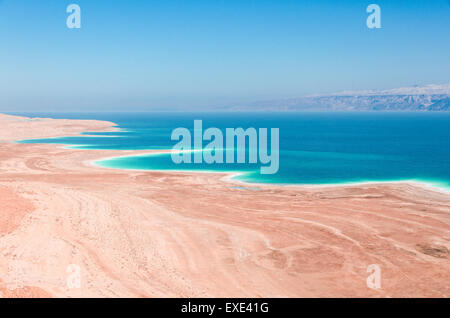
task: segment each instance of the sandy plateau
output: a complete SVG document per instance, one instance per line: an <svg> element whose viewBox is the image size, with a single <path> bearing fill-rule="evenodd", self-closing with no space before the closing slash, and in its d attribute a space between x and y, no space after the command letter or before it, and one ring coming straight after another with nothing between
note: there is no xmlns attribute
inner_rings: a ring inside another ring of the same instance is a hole
<svg viewBox="0 0 450 318"><path fill-rule="evenodd" d="M125 171L95 167L90 162L106 157L134 154L140 152L67 149L57 145L19 144L15 140L76 135L84 131L114 131L113 123L99 121L39 119L0 115L0 295L6 297L309 297L450 297L450 194L410 183L365 184L348 186L306 187L258 186L258 190L228 181L220 174ZM367 288L368 267L376 263L381 270L381 289ZM67 281L71 277L70 264L80 267L80 288L73 288Z"/></svg>

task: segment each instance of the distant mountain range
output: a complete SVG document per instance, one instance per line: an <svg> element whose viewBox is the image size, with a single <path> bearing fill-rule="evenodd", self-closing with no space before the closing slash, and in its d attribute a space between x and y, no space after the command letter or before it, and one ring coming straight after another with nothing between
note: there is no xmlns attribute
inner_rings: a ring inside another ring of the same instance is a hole
<svg viewBox="0 0 450 318"><path fill-rule="evenodd" d="M338 93L326 95L311 95L298 98L262 101L231 107L232 110L262 110L285 111L318 110L317 111L450 111L450 84L442 84L436 85L416 86L385 90L346 91Z"/></svg>

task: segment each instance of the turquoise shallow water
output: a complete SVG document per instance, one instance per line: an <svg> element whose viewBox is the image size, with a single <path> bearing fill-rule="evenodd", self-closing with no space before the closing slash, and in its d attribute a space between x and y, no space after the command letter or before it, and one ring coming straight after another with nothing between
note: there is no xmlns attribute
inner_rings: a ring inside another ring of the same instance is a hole
<svg viewBox="0 0 450 318"><path fill-rule="evenodd" d="M118 158L96 162L100 166L123 169L235 171L243 173L238 178L246 182L292 184L328 184L379 181L399 181L410 180L431 183L444 188L450 188L450 113L267 113L263 114L249 113L206 114L196 113L88 114L20 114L28 116L60 118L109 120L116 123L123 131L110 133L84 132L94 137L86 136L20 141L24 143L50 143L65 144L84 149L171 149L176 142L170 140L172 129L184 126L192 131L194 119L202 119L204 129L211 127L226 128L280 128L280 167L278 173L271 175L262 175L259 170L260 164L174 164L169 154L150 155Z"/></svg>

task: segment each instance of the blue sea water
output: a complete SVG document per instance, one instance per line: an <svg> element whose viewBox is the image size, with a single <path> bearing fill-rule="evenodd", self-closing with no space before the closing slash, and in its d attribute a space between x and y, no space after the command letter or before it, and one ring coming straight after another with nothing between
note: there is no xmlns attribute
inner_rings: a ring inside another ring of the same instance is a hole
<svg viewBox="0 0 450 318"><path fill-rule="evenodd" d="M279 172L275 174L260 174L260 164L176 164L172 162L170 154L151 155L117 158L96 162L100 166L123 169L166 170L198 170L243 172L237 178L246 182L292 184L329 184L378 181L397 181L412 180L430 183L450 189L450 113L439 112L433 113L358 113L132 113L95 113L75 114L71 113L31 114L19 114L24 116L39 117L109 120L117 124L121 131L105 133L93 132L84 132L88 136L20 141L24 143L48 143L65 144L84 149L171 149L176 142L170 139L173 128L182 127L190 129L192 134L194 119L202 119L204 129L211 127L221 128L225 134L225 128L249 127L262 128L280 128Z"/></svg>

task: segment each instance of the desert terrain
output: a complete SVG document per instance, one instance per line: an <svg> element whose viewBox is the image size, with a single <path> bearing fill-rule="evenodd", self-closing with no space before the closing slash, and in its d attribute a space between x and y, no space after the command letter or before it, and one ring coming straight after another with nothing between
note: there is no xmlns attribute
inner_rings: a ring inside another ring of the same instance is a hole
<svg viewBox="0 0 450 318"><path fill-rule="evenodd" d="M450 194L434 188L411 183L378 183L347 186L297 186L247 185L231 181L224 174L204 173L127 171L96 167L92 162L102 158L140 153L136 151L119 151L67 149L59 145L13 143L18 140L76 135L84 131L114 131L113 123L99 121L39 119L0 115L0 297L450 297ZM368 265L380 266L381 288L373 289L367 286ZM74 268L79 270L78 283L73 283Z"/></svg>

